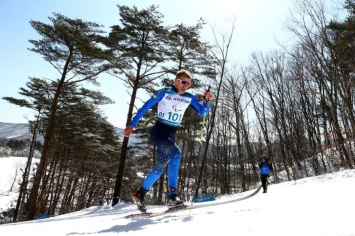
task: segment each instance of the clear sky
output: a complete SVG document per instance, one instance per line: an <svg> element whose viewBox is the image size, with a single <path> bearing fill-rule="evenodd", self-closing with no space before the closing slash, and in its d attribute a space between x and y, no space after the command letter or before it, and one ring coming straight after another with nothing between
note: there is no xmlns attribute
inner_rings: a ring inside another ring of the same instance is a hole
<svg viewBox="0 0 355 236"><path fill-rule="evenodd" d="M137 6L140 10L153 4L159 6L158 10L164 15L164 25L172 25L183 23L187 25L195 25L200 16L216 28L217 33L228 33L231 28L231 21L235 18L235 31L230 54L236 64L245 63L252 52L259 51L267 52L272 49L278 48L275 38L285 41L287 37L282 28L291 7L294 0L184 0L70 0L0 0L0 43L1 47L0 68L0 98L8 96L22 98L18 93L20 87L25 87L29 77L48 78L55 78L59 77L50 64L39 55L27 49L33 46L27 41L40 38L28 21L32 20L50 23L48 19L54 13L60 13L71 18L77 18L102 24L108 32L110 26L119 24L119 11L117 5ZM98 78L102 86L95 88L115 101L115 104L102 106L103 113L115 127L124 128L128 109L129 96L122 82L107 75L103 75ZM4 100L0 99L0 122L19 123L27 123L28 119L33 119L34 114L31 110L13 105ZM210 26L206 26L202 34L203 40L213 42L212 32ZM148 98L148 94L139 94L143 100Z"/></svg>

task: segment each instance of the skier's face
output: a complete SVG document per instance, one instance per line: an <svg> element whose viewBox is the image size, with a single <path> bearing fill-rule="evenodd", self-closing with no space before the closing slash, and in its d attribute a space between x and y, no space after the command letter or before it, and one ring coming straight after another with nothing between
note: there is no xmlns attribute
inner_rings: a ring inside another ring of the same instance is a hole
<svg viewBox="0 0 355 236"><path fill-rule="evenodd" d="M177 93L180 94L182 94L190 87L191 83L191 79L187 77L183 76L182 76L175 78L175 88L177 89Z"/></svg>

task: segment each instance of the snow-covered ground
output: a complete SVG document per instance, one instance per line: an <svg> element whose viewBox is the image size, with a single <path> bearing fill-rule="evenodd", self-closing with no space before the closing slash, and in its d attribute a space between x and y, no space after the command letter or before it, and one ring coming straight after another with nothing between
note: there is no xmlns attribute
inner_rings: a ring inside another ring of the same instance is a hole
<svg viewBox="0 0 355 236"><path fill-rule="evenodd" d="M0 212L4 210L8 209L16 204L16 200L18 196L19 183L23 182L22 181L23 170L25 169L27 158L21 157L0 157ZM40 160L38 159L33 159L32 164L33 165Z"/></svg>
<svg viewBox="0 0 355 236"><path fill-rule="evenodd" d="M122 216L132 213L137 213L136 207L132 205L119 204L114 207L108 206L101 206L93 207L77 212L41 220L0 225L0 236L23 235L29 236L62 235L101 235L140 236L145 235L149 236L170 235L186 236L219 235L224 234L229 235L286 236L316 236L355 235L354 217L355 207L355 170L344 170L339 172L293 181L270 185L268 193L264 194L260 192L255 196L246 200L214 206L181 211L148 219L123 219ZM1 190L10 183L12 178L8 177L6 181L1 181L4 177L13 174L5 165L14 166L4 159L0 158ZM221 202L246 196L255 190L247 192L223 197L215 201ZM165 206L148 206L149 211L160 211ZM0 205L5 199L0 196Z"/></svg>

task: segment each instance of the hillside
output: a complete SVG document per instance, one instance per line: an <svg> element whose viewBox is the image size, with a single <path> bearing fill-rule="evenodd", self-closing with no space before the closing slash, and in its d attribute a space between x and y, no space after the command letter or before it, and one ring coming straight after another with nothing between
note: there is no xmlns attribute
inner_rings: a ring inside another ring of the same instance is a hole
<svg viewBox="0 0 355 236"><path fill-rule="evenodd" d="M32 134L30 132L27 124L15 123L8 123L0 122L0 138L13 139L30 139L32 138ZM133 133L130 137L129 144L129 146L133 146L142 142L142 139L138 136L141 136L137 133ZM119 138L119 140L123 140L124 136L123 135L123 128L117 128L116 126L115 130ZM43 140L43 138L38 136L37 140Z"/></svg>
<svg viewBox="0 0 355 236"><path fill-rule="evenodd" d="M28 125L26 124L14 123L6 123L0 122L0 138L5 138L9 139L13 138L20 139L30 139L32 135L31 134L28 128Z"/></svg>
<svg viewBox="0 0 355 236"><path fill-rule="evenodd" d="M238 202L189 210L181 211L149 219L122 219L121 217L128 214L137 212L135 205L121 204L114 206L98 206L85 209L81 211L41 220L0 225L0 235L24 235L29 236L60 235L112 235L139 236L146 235L163 236L215 235L226 233L232 235L297 236L310 235L314 236L355 235L352 216L355 209L353 202L355 198L355 190L351 186L355 186L355 170L345 170L329 174L276 184L270 185L268 193L264 194L260 192L252 198ZM246 196L253 191L241 193L217 198L216 202L221 202ZM6 174L6 165L10 166L15 163L4 162L5 158L0 158L0 166L3 167L0 179ZM149 211L160 211L165 206L148 206Z"/></svg>

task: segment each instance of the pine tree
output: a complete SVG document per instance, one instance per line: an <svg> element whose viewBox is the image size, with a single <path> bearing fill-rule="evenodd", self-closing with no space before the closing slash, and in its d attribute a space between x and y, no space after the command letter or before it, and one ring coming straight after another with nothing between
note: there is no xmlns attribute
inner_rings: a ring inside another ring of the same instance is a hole
<svg viewBox="0 0 355 236"><path fill-rule="evenodd" d="M36 214L36 208L37 200L41 179L45 169L50 142L55 124L56 113L61 94L64 88L73 84L84 81L90 81L96 83L96 76L110 68L102 62L110 55L101 48L101 35L103 32L98 24L92 22L88 22L78 19L71 19L55 12L54 17L48 17L52 24L51 25L36 21L30 21L32 27L43 37L39 40L29 40L33 46L30 50L39 54L57 70L60 74L60 79L54 80L56 84L55 92L52 96L46 128L40 163L39 164L29 199L27 220L32 220Z"/></svg>
<svg viewBox="0 0 355 236"><path fill-rule="evenodd" d="M168 37L169 41L169 46L168 55L172 63L172 65L166 68L169 72L175 75L176 71L183 69L187 70L194 75L193 89L201 86L200 82L197 75L203 75L209 77L213 76L214 61L211 52L212 47L209 43L201 41L201 31L206 23L205 23L203 19L199 19L197 25L187 26L182 23L176 25L170 29Z"/></svg>
<svg viewBox="0 0 355 236"><path fill-rule="evenodd" d="M153 5L145 9L139 10L135 7L119 6L120 17L121 25L114 25L108 37L107 44L114 53L115 59L111 61L114 67L111 74L124 81L125 85L131 89L130 93L131 97L129 104L129 109L127 115L126 126L128 126L133 116L137 97L137 93L139 89L144 89L148 91L153 91L156 85L155 81L160 78L166 73L161 67L166 61L166 39L167 29L162 24L163 15L157 11L157 7ZM112 205L117 205L122 187L122 183L127 155L128 137L125 137L122 144L121 155L116 180L115 188Z"/></svg>

